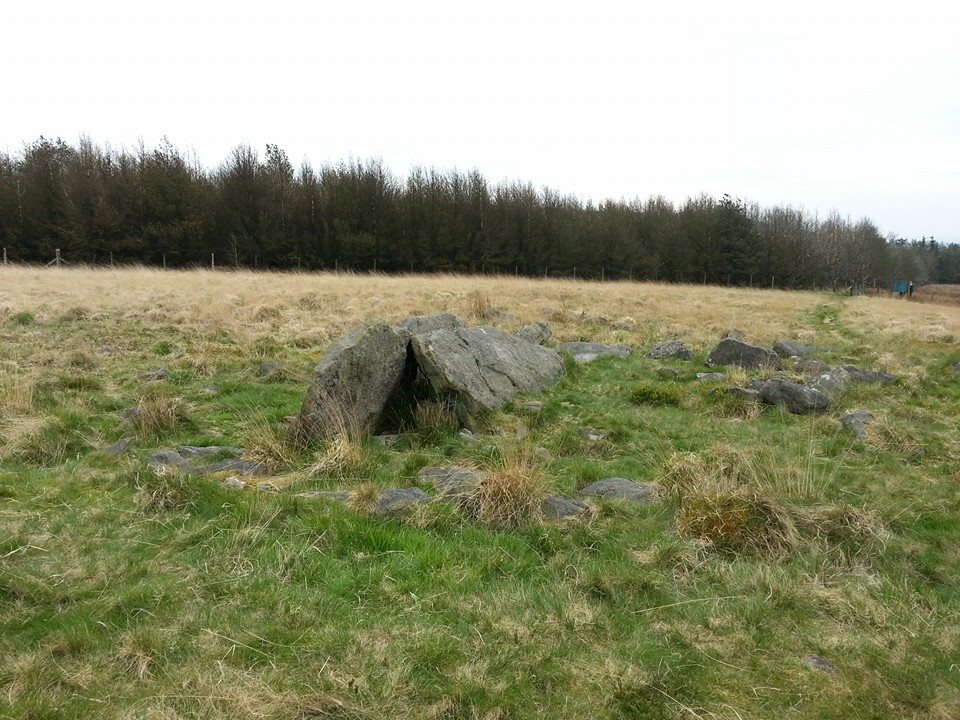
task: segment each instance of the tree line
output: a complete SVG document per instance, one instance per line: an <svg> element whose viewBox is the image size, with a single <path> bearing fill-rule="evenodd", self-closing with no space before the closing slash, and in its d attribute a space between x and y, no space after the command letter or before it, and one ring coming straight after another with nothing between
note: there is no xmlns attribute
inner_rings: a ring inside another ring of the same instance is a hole
<svg viewBox="0 0 960 720"><path fill-rule="evenodd" d="M270 143L262 154L248 146L237 147L217 169L208 169L166 141L154 148L112 149L82 139L75 145L42 137L16 153L0 154L0 240L12 262L47 263L59 248L65 261L94 264L131 262L179 267L209 264L212 254L219 265L273 269L330 269L498 273L788 287L887 287L894 278L924 282L960 282L960 246L883 236L870 219L853 221L836 214L821 218L791 206L764 207L735 198L700 195L678 205L662 198L594 203L522 182L491 183L479 173L415 168L404 177L395 175L378 160L350 160L314 168L307 162L295 168L283 150Z"/></svg>

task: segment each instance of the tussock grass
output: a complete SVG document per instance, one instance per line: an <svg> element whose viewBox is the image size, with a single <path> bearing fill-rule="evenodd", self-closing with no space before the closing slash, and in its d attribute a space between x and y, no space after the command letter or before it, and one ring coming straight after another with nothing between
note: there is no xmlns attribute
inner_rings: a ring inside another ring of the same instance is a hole
<svg viewBox="0 0 960 720"><path fill-rule="evenodd" d="M190 416L187 403L183 398L171 396L158 392L143 395L137 404L133 422L141 439L150 439L172 433L190 422Z"/></svg>
<svg viewBox="0 0 960 720"><path fill-rule="evenodd" d="M191 478L175 469L162 467L155 469L148 469L136 474L134 478L134 483L136 490L136 500L141 510L147 513L152 513L183 510L190 506L197 494L196 489Z"/></svg>
<svg viewBox="0 0 960 720"><path fill-rule="evenodd" d="M681 387L663 384L642 384L635 387L630 394L630 398L633 403L640 405L669 406L677 407L682 404L686 393Z"/></svg>
<svg viewBox="0 0 960 720"><path fill-rule="evenodd" d="M480 524L490 529L501 530L521 527L530 523L539 516L539 506L541 501L549 492L543 469L537 457L527 449L506 454L500 466L491 470L464 500L463 504L467 514Z"/></svg>
<svg viewBox="0 0 960 720"><path fill-rule="evenodd" d="M315 453L313 460L306 471L309 476L325 476L339 478L354 478L362 476L370 462L364 447L357 441L344 434L340 434L322 444L322 448Z"/></svg>

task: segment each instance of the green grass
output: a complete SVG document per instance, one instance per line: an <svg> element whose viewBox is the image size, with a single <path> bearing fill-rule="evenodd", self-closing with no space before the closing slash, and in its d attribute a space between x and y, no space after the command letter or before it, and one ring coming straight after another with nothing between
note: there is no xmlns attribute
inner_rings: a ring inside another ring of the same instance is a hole
<svg viewBox="0 0 960 720"><path fill-rule="evenodd" d="M144 464L152 449L187 444L283 443L283 420L298 411L316 346L264 341L247 346L231 337L194 338L171 326L85 323L80 317L46 323L40 336L3 328L4 360L22 363L59 347L89 346L69 370L52 363L37 381L32 410L7 415L0 464L0 718L771 718L956 718L960 712L960 474L960 385L950 367L959 357L948 345L909 346L893 337L870 337L844 323L843 301L825 297L824 305L796 321L819 334L828 325L834 357L869 366L880 352L903 352L922 372L888 386L855 384L824 417L797 416L741 404L714 384L665 380L641 353L578 366L545 396L542 413L503 412L473 444L450 432L439 414L429 431L405 435L392 449L362 441L341 464L318 463L327 448L295 449L282 457L275 483L293 490L412 485L424 465L461 463L490 468L517 451L546 448L544 474L554 491L569 494L595 479L617 476L669 486L662 502L649 506L601 505L595 519L566 529L532 523L511 531L491 531L440 508L405 521L378 519L339 505L280 494L230 491L209 479L154 474ZM95 451L132 430L118 415L144 398L174 419L143 433L129 455L113 460ZM838 425L844 411L867 407L878 416L875 438L857 444ZM252 370L265 357L297 370L277 378L256 378ZM159 354L170 371L168 379L148 388L137 374L154 367ZM747 518L739 536L716 527L732 511ZM814 654L831 659L835 673L811 669L802 660ZM119 338L127 350L100 356L91 349ZM605 431L604 441L590 443L577 430L585 425ZM526 425L527 437L491 430ZM199 392L214 383L217 396Z"/></svg>

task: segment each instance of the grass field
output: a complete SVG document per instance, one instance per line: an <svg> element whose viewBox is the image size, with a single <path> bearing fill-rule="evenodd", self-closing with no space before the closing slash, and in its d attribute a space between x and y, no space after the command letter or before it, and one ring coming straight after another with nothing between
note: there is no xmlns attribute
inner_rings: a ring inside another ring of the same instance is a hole
<svg viewBox="0 0 960 720"><path fill-rule="evenodd" d="M960 718L960 374L960 308L880 298L706 287L447 276L376 276L0 268L0 718L420 718L514 720L525 718ZM371 315L393 321L442 309L511 330L528 321L551 320L556 340L601 340L635 345L639 352L578 367L544 396L545 410L534 416L517 404L496 415L477 444L444 427L403 437L393 448L354 438L345 447L290 448L282 443L284 420L298 411L312 368L331 340ZM278 493L228 490L217 479L155 474L144 463L152 450L186 444L240 445L272 464L265 482L287 491L415 485L420 468L443 463L494 468L541 449L539 466L528 466L550 489L569 494L593 479L616 476L662 484L663 501L647 506L600 504L591 520L562 528L533 521L511 530L487 529L436 504L406 520L378 519L350 507ZM827 361L885 370L899 378L891 385L854 384L826 414L812 418L734 402L723 388L747 378L741 370L720 384L695 381L711 346L733 326L766 347L783 336L829 349ZM648 361L643 351L670 335L686 340L698 354L692 363ZM867 442L855 441L838 419L853 408L868 408L877 418ZM101 449L130 433L138 437L132 451L114 460ZM131 428L120 413L138 405L150 420ZM606 439L588 443L577 430L585 425L604 430ZM161 366L169 373L157 383L139 376ZM266 361L283 367L261 377L256 370ZM678 377L661 377L664 365L682 370Z"/></svg>

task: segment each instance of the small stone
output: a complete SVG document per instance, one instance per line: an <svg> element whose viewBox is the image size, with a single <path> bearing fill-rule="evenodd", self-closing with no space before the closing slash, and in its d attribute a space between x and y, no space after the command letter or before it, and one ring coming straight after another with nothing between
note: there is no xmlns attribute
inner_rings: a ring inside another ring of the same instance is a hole
<svg viewBox="0 0 960 720"><path fill-rule="evenodd" d="M557 350L569 353L577 364L584 364L592 362L601 357L611 356L624 358L632 354L632 349L625 346L615 346L592 342L569 342L556 345Z"/></svg>
<svg viewBox="0 0 960 720"><path fill-rule="evenodd" d="M139 378L149 381L160 381L165 379L168 373L166 368L160 368L140 374Z"/></svg>
<svg viewBox="0 0 960 720"><path fill-rule="evenodd" d="M805 357L809 354L811 350L810 346L805 345L789 340L778 340L772 347L773 352L782 358L796 357L801 358Z"/></svg>
<svg viewBox="0 0 960 720"><path fill-rule="evenodd" d="M557 495L551 495L541 500L540 509L543 517L547 520L557 522L579 519L588 515L590 511L589 506L579 501L561 496Z"/></svg>
<svg viewBox="0 0 960 720"><path fill-rule="evenodd" d="M135 436L128 436L118 440L106 448L105 448L104 453L110 457L117 457L125 453L136 440Z"/></svg>
<svg viewBox="0 0 960 720"><path fill-rule="evenodd" d="M889 383L896 379L892 376L882 372L870 370L864 370L853 366L847 365L842 368L847 371L853 380L861 382L870 382Z"/></svg>
<svg viewBox="0 0 960 720"><path fill-rule="evenodd" d="M716 372L698 372L696 375L697 380L703 382L721 382L727 379L725 374Z"/></svg>
<svg viewBox="0 0 960 720"><path fill-rule="evenodd" d="M728 330L723 336L723 339L730 339L740 341L744 340L746 334L735 328L733 328Z"/></svg>
<svg viewBox="0 0 960 720"><path fill-rule="evenodd" d="M833 398L847 388L852 377L847 370L841 367L831 367L816 374L809 383L811 387L821 392L828 397Z"/></svg>
<svg viewBox="0 0 960 720"><path fill-rule="evenodd" d="M225 446L182 446L178 448L178 453L184 458L191 459L206 458L221 455L239 456L243 454L244 448Z"/></svg>
<svg viewBox="0 0 960 720"><path fill-rule="evenodd" d="M464 428L457 434L463 442L474 443L478 441L475 435L470 429Z"/></svg>
<svg viewBox="0 0 960 720"><path fill-rule="evenodd" d="M600 442L606 438L606 433L602 431L589 427L582 427L577 430L582 438L590 442Z"/></svg>
<svg viewBox="0 0 960 720"><path fill-rule="evenodd" d="M843 427L853 432L858 440L863 441L867 439L868 435L868 430L867 426L874 420L874 415L868 411L864 410L853 410L842 417L841 422Z"/></svg>
<svg viewBox="0 0 960 720"><path fill-rule="evenodd" d="M525 411L534 414L538 414L542 412L545 406L543 402L539 401L530 401L532 402L522 403L521 408Z"/></svg>
<svg viewBox="0 0 960 720"><path fill-rule="evenodd" d="M569 402L562 402L561 401L560 406L566 409L572 409L576 407L575 403Z"/></svg>
<svg viewBox="0 0 960 720"><path fill-rule="evenodd" d="M537 345L542 345L548 341L552 336L552 328L550 322L540 322L522 326L516 333L517 337Z"/></svg>
<svg viewBox="0 0 960 720"><path fill-rule="evenodd" d="M278 373L284 369L284 367L281 363L273 362L261 362L254 373L258 377L267 377Z"/></svg>
<svg viewBox="0 0 960 720"><path fill-rule="evenodd" d="M682 342L676 339L668 339L658 344L648 352L647 356L652 359L670 359L691 360L693 357L693 351L686 345Z"/></svg>
<svg viewBox="0 0 960 720"><path fill-rule="evenodd" d="M153 453L148 459L148 466L154 469L167 468L172 468L191 473L194 469L192 465L177 452L172 450L160 450Z"/></svg>
<svg viewBox="0 0 960 720"><path fill-rule="evenodd" d="M546 462L550 462L554 460L554 455L547 449L542 447L538 447L533 451L533 455L541 460Z"/></svg>
<svg viewBox="0 0 960 720"><path fill-rule="evenodd" d="M818 359L806 357L801 357L796 363L795 368L800 372L815 374L822 372L829 369L829 365L825 362Z"/></svg>
<svg viewBox="0 0 960 720"><path fill-rule="evenodd" d="M307 491L298 493L294 496L305 499L315 499L339 502L347 502L352 496L352 492L342 491Z"/></svg>
<svg viewBox="0 0 960 720"><path fill-rule="evenodd" d="M389 489L382 492L373 509L374 514L380 516L394 516L406 514L412 511L418 506L429 502L430 498L421 488L405 488Z"/></svg>
<svg viewBox="0 0 960 720"><path fill-rule="evenodd" d="M206 386L208 387L201 388L199 392L204 395L213 396L219 394L219 389L215 386Z"/></svg>
<svg viewBox="0 0 960 720"><path fill-rule="evenodd" d="M813 655L802 658L802 662L811 668L825 672L833 672L836 670L836 666L832 661L825 657L817 655Z"/></svg>
<svg viewBox="0 0 960 720"><path fill-rule="evenodd" d="M654 503L658 499L659 491L659 486L653 483L640 483L622 478L613 477L591 483L581 488L577 494L582 497L590 497L605 500L621 500L644 504Z"/></svg>
<svg viewBox="0 0 960 720"><path fill-rule="evenodd" d="M238 459L226 459L197 468L197 472L201 474L211 474L219 472L233 472L245 476L253 476L266 474L266 466L262 463L254 461Z"/></svg>
<svg viewBox="0 0 960 720"><path fill-rule="evenodd" d="M683 376L684 371L678 368L660 367L657 371L658 376L664 378L675 378Z"/></svg>
<svg viewBox="0 0 960 720"><path fill-rule="evenodd" d="M727 390L729 394L747 401L760 401L760 394L759 390L751 388L732 387Z"/></svg>
<svg viewBox="0 0 960 720"><path fill-rule="evenodd" d="M464 495L470 492L483 480L488 476L487 472L452 466L428 467L421 469L417 478L422 482L432 485L441 495L450 496Z"/></svg>
<svg viewBox="0 0 960 720"><path fill-rule="evenodd" d="M385 447L393 447L399 440L401 436L398 434L380 434L382 435L377 435L372 438L373 441Z"/></svg>
<svg viewBox="0 0 960 720"><path fill-rule="evenodd" d="M773 352L760 347L747 344L733 338L728 338L720 341L709 354L706 364L711 367L719 365L735 365L745 368L756 368L771 367L779 369L780 365L780 358Z"/></svg>
<svg viewBox="0 0 960 720"><path fill-rule="evenodd" d="M239 490L243 490L247 486L246 482L234 476L231 476L226 478L223 482L224 486L230 489Z"/></svg>

